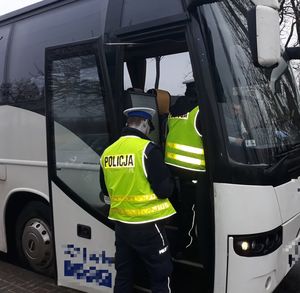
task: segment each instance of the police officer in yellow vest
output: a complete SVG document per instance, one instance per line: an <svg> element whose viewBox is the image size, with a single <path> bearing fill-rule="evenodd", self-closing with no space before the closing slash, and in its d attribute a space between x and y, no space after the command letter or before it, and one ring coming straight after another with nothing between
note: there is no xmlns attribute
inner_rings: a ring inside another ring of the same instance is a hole
<svg viewBox="0 0 300 293"><path fill-rule="evenodd" d="M122 136L105 150L101 157L100 180L102 191L110 196L110 205L109 218L115 221L116 251L115 264L117 272L114 289L114 293L133 293L133 278L134 254L138 255L144 263L148 272L153 293L161 293L170 292L170 277L172 270L172 265L166 232L162 221L176 213L168 199L172 194L174 186L170 173L164 162L163 156L160 150L147 136L153 127L152 120L155 110L148 108L129 108L123 112L127 117L127 127L123 128Z"/></svg>
<svg viewBox="0 0 300 293"><path fill-rule="evenodd" d="M179 97L170 109L167 124L168 131L166 139L165 150L165 161L171 168L173 175L177 177L180 184L179 197L179 233L184 234L179 236L178 250L182 253L193 244L194 239L196 235L195 228L195 203L196 183L200 173L204 173L205 169L204 148L203 150L202 136L199 130L200 126L198 114L199 110L197 103L197 98L194 86L194 80L189 80L185 82L186 86L185 96Z"/></svg>

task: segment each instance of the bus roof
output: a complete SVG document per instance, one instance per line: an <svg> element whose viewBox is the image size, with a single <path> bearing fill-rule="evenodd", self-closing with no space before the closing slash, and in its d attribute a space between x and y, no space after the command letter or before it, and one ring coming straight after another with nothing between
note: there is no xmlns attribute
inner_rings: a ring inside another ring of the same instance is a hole
<svg viewBox="0 0 300 293"><path fill-rule="evenodd" d="M68 4L72 2L79 1L77 0L44 0L33 4L17 10L0 16L0 26L26 18L36 14L38 14L54 8Z"/></svg>

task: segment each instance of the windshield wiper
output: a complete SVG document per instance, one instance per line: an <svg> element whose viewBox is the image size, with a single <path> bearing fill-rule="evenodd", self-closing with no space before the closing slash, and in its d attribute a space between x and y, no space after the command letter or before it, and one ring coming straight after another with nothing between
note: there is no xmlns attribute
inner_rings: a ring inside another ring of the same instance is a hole
<svg viewBox="0 0 300 293"><path fill-rule="evenodd" d="M278 178L279 181L285 180L289 180L292 178L298 178L300 175L300 143L297 143L293 145L289 145L289 149L278 154L277 153L275 157L280 158L275 164L270 167L265 169L264 171L265 175L274 177Z"/></svg>
<svg viewBox="0 0 300 293"><path fill-rule="evenodd" d="M291 146L293 150L294 149L300 149L300 142L299 142L297 143L296 143Z"/></svg>
<svg viewBox="0 0 300 293"><path fill-rule="evenodd" d="M281 158L288 155L293 154L296 152L300 151L300 143L296 143L294 144L290 144L285 146L286 149L279 152L276 152L275 157L277 158Z"/></svg>

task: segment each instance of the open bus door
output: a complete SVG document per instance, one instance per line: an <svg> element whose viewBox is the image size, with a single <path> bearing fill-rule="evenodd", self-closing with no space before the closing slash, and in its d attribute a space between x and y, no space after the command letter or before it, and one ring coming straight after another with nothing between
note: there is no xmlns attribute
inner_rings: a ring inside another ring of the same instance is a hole
<svg viewBox="0 0 300 293"><path fill-rule="evenodd" d="M120 101L120 95L111 96L101 40L92 40L46 49L47 134L48 142L49 182L53 218L58 284L88 292L112 292L115 275L113 260L115 251L113 223L107 219L108 207L99 200L100 187L99 182L99 159L101 154L119 132L118 125L122 124L120 114L124 106L148 106L156 108L158 104L152 91L147 92L127 91L127 87L133 87L125 73L124 87L128 101ZM180 238L179 219L175 217L168 223L167 228L174 264L174 271L171 284L174 292L182 292L188 283L192 293L207 290L207 276L214 278L208 269L206 259L203 263L204 257L212 261L205 248L209 242L203 227L208 223L209 212L205 212L209 197L201 180L192 184L195 201L195 215L190 224L193 229L193 248L189 250L189 258L176 258L177 245ZM184 80L185 74L192 74L190 57L184 33L182 33L169 36L174 38L174 44L170 43L165 51L161 50L153 53L159 53L162 59L160 85L171 93L171 105L185 91ZM137 260L136 287L143 292L149 292L148 278L142 264ZM153 44L145 44L144 48L149 55L145 55L148 68L146 74L146 86L152 87ZM156 131L151 138L160 144L160 120L156 117ZM181 64L169 87L163 85L170 79L168 72L174 70L175 64ZM124 65L141 50L135 51L125 49ZM181 204L175 197L174 202L180 214ZM156 43L155 48L163 47L161 43ZM185 68L188 72L183 72L180 68ZM122 84L121 79L115 81Z"/></svg>
<svg viewBox="0 0 300 293"><path fill-rule="evenodd" d="M199 82L198 70L195 60L195 53L192 49L193 38L190 34L188 27L191 23L185 23L186 19L181 15L175 19L177 26L169 24L165 25L165 30L151 26L133 26L131 30L127 28L116 32L117 36L116 45L124 44L119 50L117 68L122 69L117 72L117 77L111 78L113 89L118 89L122 84L124 92L115 94L121 98L120 104L125 108L129 106L149 106L155 109L159 114L154 120L157 127L151 137L163 150L166 138L166 119L170 109L177 101L189 99L186 95L188 81L195 77L195 83ZM212 237L213 229L212 222L213 214L211 206L211 191L207 174L198 174L196 180L187 180L184 191L181 185L182 181L178 182L177 187L183 190L171 198L172 203L177 211L176 215L166 222L166 226L174 267L171 283L174 292L183 292L189 283L189 292L212 292L214 262L213 253L214 246ZM196 88L193 103L200 108L200 112L204 111L203 105L198 106L203 96ZM189 242L185 242L186 248L181 251L180 242L184 237ZM166 108L165 95L169 95L170 102ZM137 284L145 284L146 280L140 277ZM140 268L139 275L145 275L144 271ZM160 112L161 102L164 109ZM143 36L139 35L143 30ZM164 97L160 96L162 92ZM185 225L181 224L186 221Z"/></svg>
<svg viewBox="0 0 300 293"><path fill-rule="evenodd" d="M110 144L116 128L115 126L116 120L109 87L101 40L93 40L46 49L46 84L47 106L47 139L49 171L49 185L53 219L58 284L88 292L112 292L115 275L113 260L115 252L113 224L107 219L108 207L99 200L100 187L99 182L99 158L104 149Z"/></svg>

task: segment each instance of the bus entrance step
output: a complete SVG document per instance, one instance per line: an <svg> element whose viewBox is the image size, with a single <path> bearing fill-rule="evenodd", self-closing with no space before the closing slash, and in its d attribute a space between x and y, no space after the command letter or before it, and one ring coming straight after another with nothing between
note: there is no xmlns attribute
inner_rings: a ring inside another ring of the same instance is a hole
<svg viewBox="0 0 300 293"><path fill-rule="evenodd" d="M203 269L204 269L204 268L203 264L190 260L182 258L172 258L172 260L175 264L176 263L189 266L196 267Z"/></svg>

